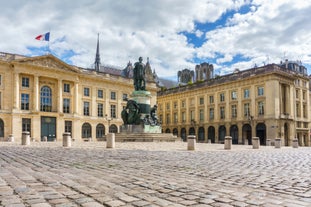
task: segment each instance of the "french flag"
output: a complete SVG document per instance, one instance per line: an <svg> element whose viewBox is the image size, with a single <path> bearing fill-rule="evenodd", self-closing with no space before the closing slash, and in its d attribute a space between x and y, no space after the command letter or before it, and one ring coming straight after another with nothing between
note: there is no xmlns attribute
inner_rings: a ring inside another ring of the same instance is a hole
<svg viewBox="0 0 311 207"><path fill-rule="evenodd" d="M47 33L39 35L35 38L36 40L45 41L49 41L50 36L50 32Z"/></svg>

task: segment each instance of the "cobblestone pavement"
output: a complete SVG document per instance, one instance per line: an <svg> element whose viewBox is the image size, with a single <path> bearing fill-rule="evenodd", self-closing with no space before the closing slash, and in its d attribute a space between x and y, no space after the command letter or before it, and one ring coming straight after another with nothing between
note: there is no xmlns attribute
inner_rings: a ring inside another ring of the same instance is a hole
<svg viewBox="0 0 311 207"><path fill-rule="evenodd" d="M116 149L107 149L105 142L74 143L72 148L63 148L61 143L31 143L31 146L22 146L18 143L10 143L0 142L0 207L21 207L25 206L38 207L45 207L49 206L66 207L80 206L89 207L110 206L114 207L123 206L197 206L213 206L218 207L241 206L265 206L269 207L284 206L292 207L305 206L311 206L311 147L296 148L286 147L279 149L272 147L261 147L255 150L250 146L240 146L234 145L231 150L224 150L224 145L212 144L197 144L197 151L186 151L187 143L116 143Z"/></svg>

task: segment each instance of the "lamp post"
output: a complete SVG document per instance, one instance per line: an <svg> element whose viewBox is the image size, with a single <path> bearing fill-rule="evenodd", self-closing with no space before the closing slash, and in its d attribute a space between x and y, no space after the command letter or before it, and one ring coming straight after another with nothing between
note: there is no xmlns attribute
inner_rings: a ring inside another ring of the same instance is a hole
<svg viewBox="0 0 311 207"><path fill-rule="evenodd" d="M110 121L114 120L113 119L113 118L110 117L109 119L107 114L105 114L105 118L108 122L108 133L110 133Z"/></svg>

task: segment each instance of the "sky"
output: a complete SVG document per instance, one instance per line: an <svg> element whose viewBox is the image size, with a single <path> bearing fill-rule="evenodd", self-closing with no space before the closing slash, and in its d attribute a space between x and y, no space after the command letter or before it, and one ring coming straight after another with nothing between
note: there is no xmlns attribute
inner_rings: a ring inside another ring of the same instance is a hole
<svg viewBox="0 0 311 207"><path fill-rule="evenodd" d="M11 0L9 1L0 1L0 24L2 28L0 35L0 52L4 52L30 56L44 55L50 53L69 64L85 68L90 68L94 67L97 39L99 33L101 64L121 68L125 68L128 62L135 63L141 55L145 64L148 59L152 67L159 77L173 80L177 80L177 72L186 68L194 70L195 65L206 62L214 65L215 74L220 75L231 73L236 69L243 70L271 63L279 63L285 59L297 61L301 61L308 69L308 74L311 74L311 0L160 0L151 0L147 1L137 0L85 0L81 1L63 0L35 0L29 1ZM50 41L37 41L35 37L50 31Z"/></svg>

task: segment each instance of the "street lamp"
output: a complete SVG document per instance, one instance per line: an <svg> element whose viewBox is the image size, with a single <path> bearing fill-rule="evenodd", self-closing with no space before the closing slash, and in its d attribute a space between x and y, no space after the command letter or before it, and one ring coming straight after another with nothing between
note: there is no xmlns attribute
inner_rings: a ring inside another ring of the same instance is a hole
<svg viewBox="0 0 311 207"><path fill-rule="evenodd" d="M110 121L114 120L113 119L113 118L110 117L109 119L107 114L105 114L105 118L108 122L108 131L110 134Z"/></svg>

